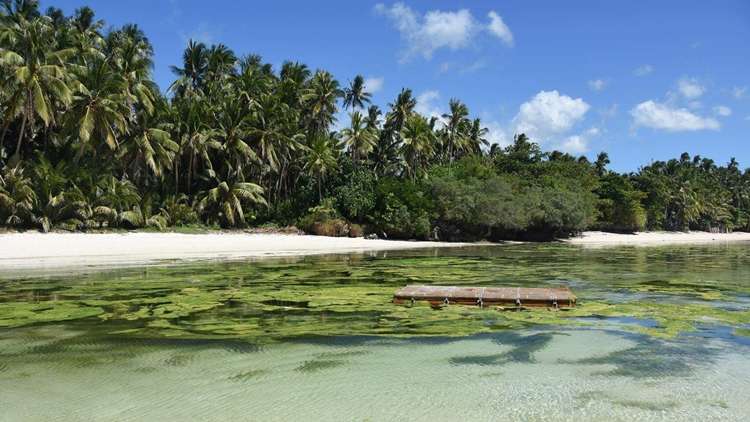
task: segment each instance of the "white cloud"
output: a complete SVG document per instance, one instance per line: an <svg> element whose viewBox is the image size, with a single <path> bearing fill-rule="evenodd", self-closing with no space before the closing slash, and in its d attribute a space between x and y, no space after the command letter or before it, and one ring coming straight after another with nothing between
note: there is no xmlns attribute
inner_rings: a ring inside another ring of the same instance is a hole
<svg viewBox="0 0 750 422"><path fill-rule="evenodd" d="M601 131L598 127L591 127L580 134L572 135L565 138L562 141L552 144L552 148L564 152L572 154L582 154L589 151L589 143L591 139L600 135Z"/></svg>
<svg viewBox="0 0 750 422"><path fill-rule="evenodd" d="M438 68L438 74L443 74L448 72L454 70L461 74L473 73L486 67L488 62L485 59L481 58L469 63L463 64L455 62L449 61L441 63Z"/></svg>
<svg viewBox="0 0 750 422"><path fill-rule="evenodd" d="M498 122L494 121L490 121L483 124L483 125L488 131L486 138L489 141L490 145L495 144L499 145L502 149L508 146L512 143L512 139L507 134L503 128Z"/></svg>
<svg viewBox="0 0 750 422"><path fill-rule="evenodd" d="M732 113L732 109L728 107L723 105L721 105L713 107L713 111L716 115L724 117L729 117Z"/></svg>
<svg viewBox="0 0 750 422"><path fill-rule="evenodd" d="M633 71L634 75L640 77L645 76L653 72L654 71L654 67L648 64L647 64L640 66Z"/></svg>
<svg viewBox="0 0 750 422"><path fill-rule="evenodd" d="M471 73L480 70L485 67L487 63L484 59L479 59L461 68L460 73Z"/></svg>
<svg viewBox="0 0 750 422"><path fill-rule="evenodd" d="M740 99L744 98L748 88L747 86L739 87L740 86L736 86L732 88L732 94L736 99Z"/></svg>
<svg viewBox="0 0 750 422"><path fill-rule="evenodd" d="M384 77L367 77L364 83L364 87L366 91L374 94L382 89L384 82Z"/></svg>
<svg viewBox="0 0 750 422"><path fill-rule="evenodd" d="M503 41L507 46L513 46L514 42L514 38L512 33L509 27L505 23L500 15L499 15L493 10L488 13L488 15L490 22L487 27L488 31Z"/></svg>
<svg viewBox="0 0 750 422"><path fill-rule="evenodd" d="M595 127L590 127L585 133L589 136L598 136L601 132L601 130L599 128Z"/></svg>
<svg viewBox="0 0 750 422"><path fill-rule="evenodd" d="M516 133L525 133L533 139L537 138L542 141L568 131L578 122L583 119L590 106L581 98L574 99L565 95L560 95L558 91L540 91L530 100L521 105L518 113L513 119Z"/></svg>
<svg viewBox="0 0 750 422"><path fill-rule="evenodd" d="M640 126L673 132L681 131L714 130L718 130L720 126L719 122L713 118L701 117L684 108L673 108L668 105L655 102L652 99L639 104L630 111L633 121L634 126Z"/></svg>
<svg viewBox="0 0 750 422"><path fill-rule="evenodd" d="M704 94L706 90L704 86L699 83L695 78L683 78L678 81L678 88L681 94L687 99L695 99L700 97Z"/></svg>
<svg viewBox="0 0 750 422"><path fill-rule="evenodd" d="M563 152L574 154L578 154L585 153L588 149L588 141L583 136L579 135L573 135L566 138L565 141L558 145L557 149Z"/></svg>
<svg viewBox="0 0 750 422"><path fill-rule="evenodd" d="M435 90L429 90L419 94L416 98L416 105L414 110L427 118L436 117L440 119L443 114L436 103L440 96L439 92Z"/></svg>
<svg viewBox="0 0 750 422"><path fill-rule="evenodd" d="M601 91L606 87L607 83L605 80L599 79L594 79L596 80L592 80L588 81L588 85L591 90L596 91Z"/></svg>
<svg viewBox="0 0 750 422"><path fill-rule="evenodd" d="M435 51L443 48L451 50L457 50L469 47L477 34L485 27L476 20L468 9L462 9L455 11L449 11L431 10L422 15L403 3L398 2L389 7L381 3L377 4L374 9L376 13L386 16L393 24L407 45L406 49L403 54L402 61L421 54L425 59L430 59ZM490 12L491 23L485 28L493 34L499 37L508 45L508 36L512 45L512 35L497 13ZM501 23L507 33L502 32Z"/></svg>

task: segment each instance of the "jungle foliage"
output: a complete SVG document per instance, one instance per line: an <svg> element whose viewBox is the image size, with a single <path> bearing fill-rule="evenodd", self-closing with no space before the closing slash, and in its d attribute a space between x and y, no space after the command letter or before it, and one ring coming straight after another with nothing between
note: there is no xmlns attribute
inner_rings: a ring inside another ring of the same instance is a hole
<svg viewBox="0 0 750 422"><path fill-rule="evenodd" d="M569 235L588 228L618 231L654 229L750 230L750 173L733 160L723 167L706 158L684 154L679 159L654 162L632 174L607 171L608 158L604 152L594 162L557 151L546 152L521 133L506 148L488 144L487 130L460 100L451 99L446 115L428 118L416 112L413 91L404 88L384 111L374 104L360 74L345 85L328 72L290 61L275 69L256 55L239 57L227 46L189 41L180 64L171 67L176 79L163 94L152 80L153 46L136 24L110 29L86 6L67 17L56 7L43 12L33 0L2 0L0 16L0 225L11 228L49 230L131 229L149 227L160 230L189 225L236 228L262 224L297 225L318 234L357 235L367 232L393 238L488 239L542 239ZM335 125L339 111L349 111L349 123Z"/></svg>

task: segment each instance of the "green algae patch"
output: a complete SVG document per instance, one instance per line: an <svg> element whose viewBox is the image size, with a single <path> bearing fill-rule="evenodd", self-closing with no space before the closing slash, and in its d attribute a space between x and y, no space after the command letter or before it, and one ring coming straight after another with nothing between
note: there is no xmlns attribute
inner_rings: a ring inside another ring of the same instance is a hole
<svg viewBox="0 0 750 422"><path fill-rule="evenodd" d="M567 245L547 244L464 248L457 250L394 252L366 258L359 256L315 257L251 262L240 261L126 269L58 277L0 280L0 328L15 328L38 324L65 323L84 330L96 330L114 336L148 338L214 339L237 338L261 343L306 336L461 336L547 326L597 326L628 318L650 324L620 324L616 328L668 339L706 325L734 327L736 335L747 336L750 313L745 298L750 296L750 286L744 281L750 268L750 253L746 246L728 247L613 248L602 250L587 250ZM455 305L434 309L422 302L409 307L391 303L394 291L410 283L442 285L539 287L569 285L579 297L579 307L565 311L538 309L517 312Z"/></svg>
<svg viewBox="0 0 750 422"><path fill-rule="evenodd" d="M0 303L0 327L10 328L33 324L58 322L82 319L98 316L105 312L99 307L93 307L77 302L59 301L61 302L50 302L32 303L16 302Z"/></svg>

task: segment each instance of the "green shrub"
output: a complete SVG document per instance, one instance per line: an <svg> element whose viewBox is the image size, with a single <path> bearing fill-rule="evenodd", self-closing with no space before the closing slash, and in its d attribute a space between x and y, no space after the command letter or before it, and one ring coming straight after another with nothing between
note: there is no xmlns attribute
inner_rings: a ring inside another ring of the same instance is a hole
<svg viewBox="0 0 750 422"><path fill-rule="evenodd" d="M341 214L350 220L362 222L365 217L371 213L375 206L376 199L375 190L376 177L372 171L361 169L356 170L349 174L344 184L338 187L335 192L336 205Z"/></svg>

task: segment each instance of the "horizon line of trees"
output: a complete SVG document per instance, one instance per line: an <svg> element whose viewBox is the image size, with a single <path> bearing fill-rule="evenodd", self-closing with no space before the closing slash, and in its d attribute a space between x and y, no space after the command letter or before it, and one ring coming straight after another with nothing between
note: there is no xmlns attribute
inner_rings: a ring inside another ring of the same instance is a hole
<svg viewBox="0 0 750 422"><path fill-rule="evenodd" d="M344 85L326 70L312 70L300 62L285 62L277 72L257 54L239 57L224 44L208 45L190 40L180 64L172 67L175 79L164 96L152 79L153 47L137 24L108 29L87 6L66 17L57 7L41 12L35 0L1 0L0 21L0 226L28 229L159 228L190 225L237 227L265 224L296 225L317 234L352 235L370 232L392 237L458 239L546 238L568 235L589 228L619 231L654 229L750 230L750 169L741 170L734 158L725 167L699 156L654 162L630 174L608 171L609 157L602 152L594 162L557 151L546 152L521 133L508 148L488 144L487 130L462 101L450 99L448 112L439 118L419 115L412 91L404 88L384 111L372 103L361 74ZM349 122L339 132L332 129L340 109L349 111Z"/></svg>

